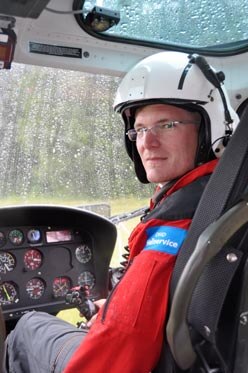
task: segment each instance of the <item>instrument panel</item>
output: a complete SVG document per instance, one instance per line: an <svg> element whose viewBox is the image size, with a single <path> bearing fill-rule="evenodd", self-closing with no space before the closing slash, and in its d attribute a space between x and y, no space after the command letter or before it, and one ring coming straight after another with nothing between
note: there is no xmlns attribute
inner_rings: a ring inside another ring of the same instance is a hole
<svg viewBox="0 0 248 373"><path fill-rule="evenodd" d="M37 206L19 206L0 209L0 303L6 320L17 319L23 314L31 310L38 310L51 313L55 313L62 309L69 308L65 303L65 296L69 289L78 285L88 285L91 300L106 297L108 290L108 269L115 243L116 235L116 227L106 219L88 211L60 206L49 206L39 205Z"/></svg>

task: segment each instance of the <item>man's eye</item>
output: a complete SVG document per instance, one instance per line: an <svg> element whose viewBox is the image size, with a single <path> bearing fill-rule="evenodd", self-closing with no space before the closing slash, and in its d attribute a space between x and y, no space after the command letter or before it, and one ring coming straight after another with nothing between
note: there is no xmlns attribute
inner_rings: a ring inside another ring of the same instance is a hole
<svg viewBox="0 0 248 373"><path fill-rule="evenodd" d="M174 127L174 123L172 122L167 122L169 123L165 123L161 124L160 128L165 129L170 129Z"/></svg>
<svg viewBox="0 0 248 373"><path fill-rule="evenodd" d="M138 133L144 133L146 130L146 128L137 128L136 131Z"/></svg>

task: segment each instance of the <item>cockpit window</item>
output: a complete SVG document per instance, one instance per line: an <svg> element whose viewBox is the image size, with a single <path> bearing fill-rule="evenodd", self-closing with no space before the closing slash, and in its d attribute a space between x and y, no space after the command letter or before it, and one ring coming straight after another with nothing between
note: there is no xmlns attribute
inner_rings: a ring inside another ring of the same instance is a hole
<svg viewBox="0 0 248 373"><path fill-rule="evenodd" d="M171 46L174 50L178 48L199 50L211 53L220 53L230 54L234 52L240 51L248 47L248 29L247 25L248 13L248 4L246 0L222 0L208 1L196 0L194 1L188 0L101 0L97 1L91 0L86 1L78 0L74 0L74 9L83 9L83 15L76 16L79 23L83 27L102 38L112 38L119 41L124 40L130 42L139 41L140 45L150 44L162 48ZM110 18L109 28L104 31L106 23Z"/></svg>
<svg viewBox="0 0 248 373"><path fill-rule="evenodd" d="M88 210L111 219L118 229L118 238L112 260L113 265L118 266L122 258L123 248L134 225L147 205L154 186L141 184L135 176L132 162L125 151L124 138L124 126L119 116L113 111L113 101L120 78L111 76L91 74L67 70L18 64L13 63L11 70L0 70L0 123L1 141L0 164L0 206L32 204L68 205Z"/></svg>
<svg viewBox="0 0 248 373"><path fill-rule="evenodd" d="M17 64L13 64L11 70L0 70L0 120L1 142L0 165L0 205L32 203L70 204L76 206L100 203L111 203L116 200L120 201L133 196L146 200L150 191L135 178L132 163L126 153L124 143L124 127L118 115L113 112L113 105L114 97L120 78L103 75L96 75L66 70ZM127 201L118 212L127 209ZM133 209L138 206L131 204ZM113 209L111 214L116 213Z"/></svg>

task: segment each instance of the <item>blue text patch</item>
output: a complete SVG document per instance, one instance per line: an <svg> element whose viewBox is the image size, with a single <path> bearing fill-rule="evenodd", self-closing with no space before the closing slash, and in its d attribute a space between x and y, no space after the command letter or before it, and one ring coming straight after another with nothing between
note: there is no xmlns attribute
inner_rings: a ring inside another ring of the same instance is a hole
<svg viewBox="0 0 248 373"><path fill-rule="evenodd" d="M158 227L151 227L146 230L148 238L145 246L143 250L153 250L171 254L177 254L179 249L183 242L187 234L187 230L181 228L168 226L160 226Z"/></svg>

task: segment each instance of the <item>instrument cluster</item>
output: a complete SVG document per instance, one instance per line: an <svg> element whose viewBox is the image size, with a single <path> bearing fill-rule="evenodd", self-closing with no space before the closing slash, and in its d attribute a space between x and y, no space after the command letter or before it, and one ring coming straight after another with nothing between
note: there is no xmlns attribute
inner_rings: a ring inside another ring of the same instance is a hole
<svg viewBox="0 0 248 373"><path fill-rule="evenodd" d="M78 285L87 285L90 291L90 298L95 299L106 296L108 277L108 266L113 247L110 252L109 246L107 250L99 249L100 243L98 235L101 235L101 230L97 233L97 225L90 228L90 224L99 223L107 225L112 224L89 212L82 212L82 220L79 225L72 225L72 219L68 226L68 210L65 209L64 225L61 225L61 215L57 226L56 218L53 225L20 225L0 227L0 303L6 320L19 318L25 312L35 309L53 313L69 307L65 303L65 296L70 289ZM76 215L81 214L75 208ZM1 208L0 210L0 222L1 220ZM75 212L71 208L70 213Z"/></svg>

